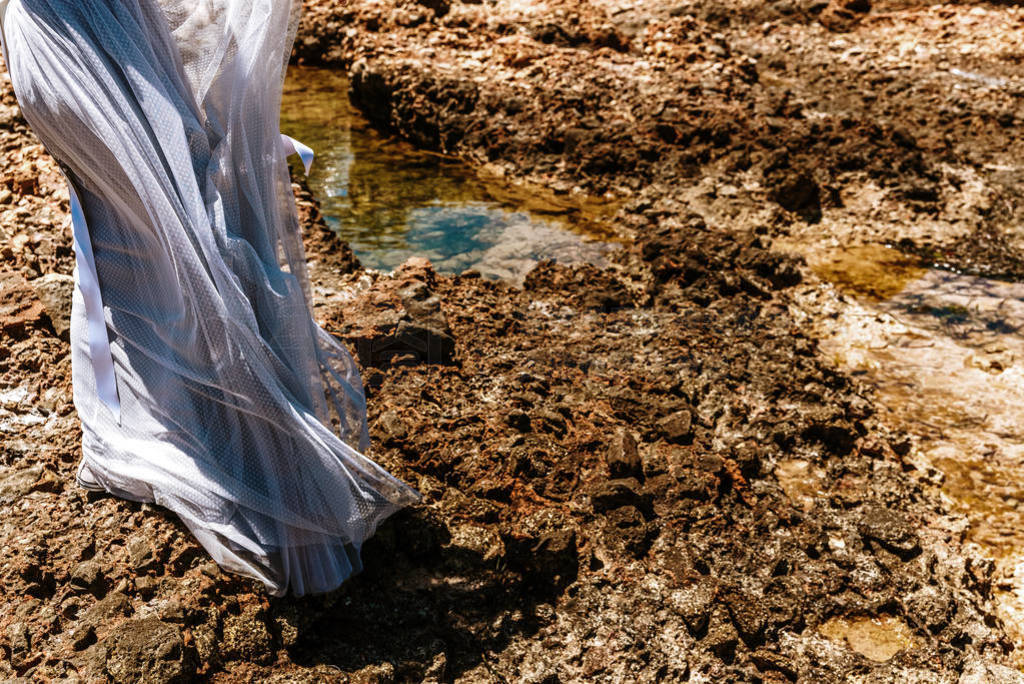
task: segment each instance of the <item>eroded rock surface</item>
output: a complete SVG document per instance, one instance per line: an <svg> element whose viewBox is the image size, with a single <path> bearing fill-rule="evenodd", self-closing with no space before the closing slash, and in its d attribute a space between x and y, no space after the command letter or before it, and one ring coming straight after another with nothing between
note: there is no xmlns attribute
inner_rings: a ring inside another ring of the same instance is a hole
<svg viewBox="0 0 1024 684"><path fill-rule="evenodd" d="M0 283L0 398L0 588L0 678L132 681L527 681L946 682L1017 681L1011 643L992 609L993 564L964 542L967 521L949 513L903 431L878 419L870 389L836 369L794 316L791 289L816 277L775 245L805 235L906 237L905 252L931 259L937 245L967 244L950 259L1013 273L1014 239L995 229L1017 215L1006 191L1015 172L991 170L1015 150L1016 100L965 76L966 93L921 76L949 50L1013 40L1018 9L986 6L910 7L897 3L689 2L677 4L331 2L310 1L296 56L351 67L355 98L372 119L422 145L461 155L508 179L526 179L566 195L604 195L621 203L611 228L631 239L609 268L542 263L517 288L473 275L441 276L417 260L390 275L363 271L349 249L333 240L308 192L297 185L319 321L348 344L364 367L375 459L424 493L424 503L389 520L364 550L365 572L328 597L272 600L255 584L220 572L177 520L158 509L84 492L73 481L80 443L71 397L69 350L30 284L50 273L69 275L73 266L61 178L20 119L6 77L0 78L0 148L7 174L0 186L0 246L8 273ZM928 55L892 47L909 30ZM945 70L976 68L968 50ZM999 79L1019 68L1008 58ZM982 236L955 244L950 235Z"/></svg>

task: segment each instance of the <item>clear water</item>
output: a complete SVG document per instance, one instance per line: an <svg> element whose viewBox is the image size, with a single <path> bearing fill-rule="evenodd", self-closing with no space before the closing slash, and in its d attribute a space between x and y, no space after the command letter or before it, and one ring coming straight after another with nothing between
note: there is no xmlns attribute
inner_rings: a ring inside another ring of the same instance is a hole
<svg viewBox="0 0 1024 684"><path fill-rule="evenodd" d="M999 575L997 606L1019 646L1024 644L1024 283L1005 282L916 266L914 260L880 246L809 252L808 261L816 271L847 296L835 305L834 316L820 317L818 325L823 351L842 367L860 376L873 391L879 413L891 425L903 426L917 446L906 458L924 473L933 468L950 504L970 521L963 536L996 561ZM814 485L805 476L799 483Z"/></svg>
<svg viewBox="0 0 1024 684"><path fill-rule="evenodd" d="M542 198L543 191L526 191L483 181L469 166L442 156L421 151L401 141L378 133L348 102L346 77L340 71L307 67L292 67L286 84L282 112L282 130L318 152L309 181L329 224L348 242L366 267L390 271L412 256L428 257L439 272L459 273L472 268L487 277L519 282L538 260L602 263L613 244L608 233L600 229L599 210Z"/></svg>

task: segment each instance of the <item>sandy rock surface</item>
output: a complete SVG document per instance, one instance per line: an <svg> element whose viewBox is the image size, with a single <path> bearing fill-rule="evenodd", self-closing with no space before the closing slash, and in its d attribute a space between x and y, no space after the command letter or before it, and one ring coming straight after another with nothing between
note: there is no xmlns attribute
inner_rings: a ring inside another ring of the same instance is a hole
<svg viewBox="0 0 1024 684"><path fill-rule="evenodd" d="M20 119L6 75L0 79L0 255L0 588L0 679L96 681L388 681L1016 682L1014 645L993 608L993 563L965 541L969 525L937 493L938 472L911 457L914 440L878 415L871 389L835 366L793 311L794 297L816 277L799 257L820 241L897 241L906 254L988 273L1020 274L1013 195L1020 10L1004 6L842 2L499 2L309 2L296 58L350 69L354 99L373 121L419 144L464 157L489 174L576 200L619 206L608 223L629 241L609 268L540 264L519 288L467 274L445 277L415 259L391 275L366 271L326 227L307 191L297 186L320 322L347 342L364 367L375 459L423 492L424 503L393 518L365 548L365 572L332 595L301 600L270 598L254 583L221 573L171 514L78 489L73 478L80 445L70 386L70 357L49 283L73 269L66 197L55 167Z"/></svg>

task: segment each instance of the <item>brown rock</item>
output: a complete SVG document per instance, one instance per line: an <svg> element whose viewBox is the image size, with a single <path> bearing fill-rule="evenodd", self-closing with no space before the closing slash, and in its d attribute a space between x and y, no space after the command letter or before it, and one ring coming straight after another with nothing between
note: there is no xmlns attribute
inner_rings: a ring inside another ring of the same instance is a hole
<svg viewBox="0 0 1024 684"><path fill-rule="evenodd" d="M107 653L106 660L106 671L115 682L137 682L141 684L172 684L188 681L194 672L193 654L186 648L182 632L177 626L167 624L156 618L128 621L119 627L105 640Z"/></svg>
<svg viewBox="0 0 1024 684"><path fill-rule="evenodd" d="M622 430L613 437L608 454L608 467L612 478L642 477L642 465L636 441L628 431Z"/></svg>
<svg viewBox="0 0 1024 684"><path fill-rule="evenodd" d="M23 335L27 327L37 321L44 313L44 306L39 300L34 290L20 274L12 271L0 271L0 332L16 336Z"/></svg>
<svg viewBox="0 0 1024 684"><path fill-rule="evenodd" d="M74 288L74 280L72 276L56 273L50 273L31 281L36 295L44 307L45 312L58 336L67 339L70 332L72 299Z"/></svg>

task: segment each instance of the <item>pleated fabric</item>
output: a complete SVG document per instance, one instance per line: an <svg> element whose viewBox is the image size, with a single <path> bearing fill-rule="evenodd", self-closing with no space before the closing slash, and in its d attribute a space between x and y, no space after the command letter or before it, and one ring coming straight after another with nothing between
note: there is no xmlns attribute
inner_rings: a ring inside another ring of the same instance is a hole
<svg viewBox="0 0 1024 684"><path fill-rule="evenodd" d="M262 580L274 595L330 591L359 569L359 549L384 518L418 499L416 492L369 459L365 400L357 369L347 350L313 321L305 257L278 126L281 92L300 2L291 0L11 0L3 23L12 81L26 119L68 176L81 199L96 265L120 404L120 420L97 396L81 287L75 287L71 329L74 401L84 428L79 482L133 500L154 502L175 512L223 568Z"/></svg>

